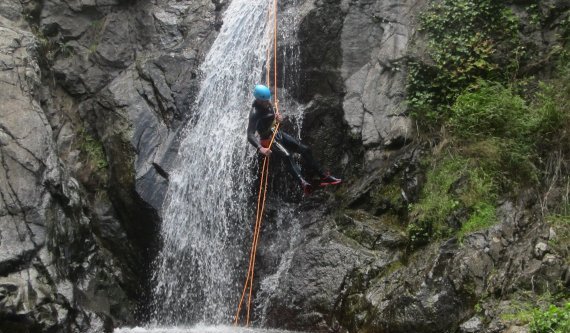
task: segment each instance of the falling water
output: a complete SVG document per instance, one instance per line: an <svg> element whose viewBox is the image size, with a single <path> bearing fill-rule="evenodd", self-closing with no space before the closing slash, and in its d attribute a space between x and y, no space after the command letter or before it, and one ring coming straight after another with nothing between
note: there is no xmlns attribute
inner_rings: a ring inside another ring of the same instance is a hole
<svg viewBox="0 0 570 333"><path fill-rule="evenodd" d="M234 0L226 10L222 29L206 57L201 69L203 76L192 119L182 138L178 156L178 167L172 174L163 212L163 223L161 231L163 247L156 262L154 299L154 321L161 325L193 324L198 322L211 324L228 323L237 303L244 272L242 268L247 257L245 245L250 238L250 222L253 212L250 203L255 175L251 171L256 160L253 149L248 149L245 133L251 101L251 88L262 78L267 49L271 40L272 26L267 19L270 0Z"/></svg>

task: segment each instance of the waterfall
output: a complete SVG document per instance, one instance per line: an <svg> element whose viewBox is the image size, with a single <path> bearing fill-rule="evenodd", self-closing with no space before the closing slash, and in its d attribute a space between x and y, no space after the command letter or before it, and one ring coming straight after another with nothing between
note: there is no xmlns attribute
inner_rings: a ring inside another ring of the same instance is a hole
<svg viewBox="0 0 570 333"><path fill-rule="evenodd" d="M197 322L212 324L228 323L235 309L245 274L248 244L251 238L251 225L254 212L251 202L256 174L251 172L257 160L253 149L249 148L246 138L247 119L252 99L251 88L262 79L267 49L270 43L273 25L266 19L271 2L266 0L233 0L225 12L222 29L201 66L202 82L189 124L182 136L178 157L177 168L172 173L163 211L163 224L161 228L162 248L155 263L154 277L156 285L153 291L154 302L153 321L160 325L193 324Z"/></svg>

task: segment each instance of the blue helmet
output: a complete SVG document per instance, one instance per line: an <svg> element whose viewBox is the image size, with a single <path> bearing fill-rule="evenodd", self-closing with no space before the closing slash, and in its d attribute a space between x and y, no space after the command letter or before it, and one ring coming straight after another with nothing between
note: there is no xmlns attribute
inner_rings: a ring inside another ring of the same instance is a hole
<svg viewBox="0 0 570 333"><path fill-rule="evenodd" d="M254 90L253 94L255 98L260 100L269 101L271 97L271 93L269 88L267 86L263 85L256 85L254 89Z"/></svg>

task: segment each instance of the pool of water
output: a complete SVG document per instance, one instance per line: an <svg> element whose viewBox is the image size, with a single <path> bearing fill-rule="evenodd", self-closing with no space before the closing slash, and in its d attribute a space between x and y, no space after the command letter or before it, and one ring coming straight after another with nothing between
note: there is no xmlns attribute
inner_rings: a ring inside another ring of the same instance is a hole
<svg viewBox="0 0 570 333"><path fill-rule="evenodd" d="M204 326L198 325L191 327L145 327L123 328L118 328L114 330L114 333L291 333L291 331L262 329L256 328L250 328L227 326Z"/></svg>

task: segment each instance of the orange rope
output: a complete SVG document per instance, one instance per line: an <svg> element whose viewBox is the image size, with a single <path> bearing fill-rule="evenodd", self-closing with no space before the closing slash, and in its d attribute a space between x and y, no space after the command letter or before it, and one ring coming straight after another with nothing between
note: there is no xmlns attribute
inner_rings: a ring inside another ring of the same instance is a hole
<svg viewBox="0 0 570 333"><path fill-rule="evenodd" d="M258 242L259 241L260 229L264 210L267 191L267 183L269 172L268 168L269 166L269 159L270 158L266 157L267 163L265 173L263 194L263 198L260 215L257 225L257 232L254 238L253 255L253 260L251 264L251 277L249 280L249 293L247 313L246 322L246 326L249 326L250 312L251 305L252 299L252 293L253 287L255 262Z"/></svg>
<svg viewBox="0 0 570 333"><path fill-rule="evenodd" d="M243 302L247 291L249 289L246 319L246 326L249 326L254 276L255 262L262 220L265 207L269 170L269 157L265 155L260 180L260 186L258 196L256 219L248 269L246 279L236 314L234 318L234 325L238 325ZM274 11L273 15L274 23L274 102L277 117L279 113L277 94L277 0L274 0ZM270 86L270 70L269 53L270 49L268 46L267 53L266 74L267 86ZM279 122L277 122L268 148L270 149L274 141L279 128ZM268 18L271 16L268 13Z"/></svg>
<svg viewBox="0 0 570 333"><path fill-rule="evenodd" d="M265 174L268 167L268 159L264 158L262 169L262 177L260 182L260 186L258 196L256 220L254 231L254 239L251 250L250 255L250 259L246 278L246 282L244 283L244 287L240 301L238 307L234 320L234 324L238 324L239 316L241 309L247 289L249 280L250 280L251 274L252 263L254 259L254 249L256 245L255 239L256 239L260 225L259 223L260 219L260 215L261 209L260 210L261 202L261 198L263 186L263 175Z"/></svg>

